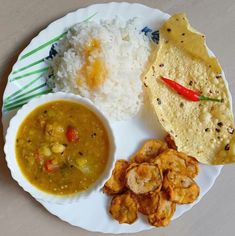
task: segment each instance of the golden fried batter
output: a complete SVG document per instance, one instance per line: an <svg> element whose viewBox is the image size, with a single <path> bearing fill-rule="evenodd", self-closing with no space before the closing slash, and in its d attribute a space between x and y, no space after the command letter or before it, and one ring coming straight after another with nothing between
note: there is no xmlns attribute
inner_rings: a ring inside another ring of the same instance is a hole
<svg viewBox="0 0 235 236"><path fill-rule="evenodd" d="M160 140L150 140L146 141L137 153L132 157L131 161L137 163L148 162L153 158L154 158L158 155L164 151L168 148L166 143Z"/></svg>
<svg viewBox="0 0 235 236"><path fill-rule="evenodd" d="M155 213L148 215L148 220L150 224L157 227L164 226L168 225L169 224L174 213L176 208L176 204L168 200L167 197L166 193L161 191L159 194L159 199L157 211Z"/></svg>
<svg viewBox="0 0 235 236"><path fill-rule="evenodd" d="M159 198L159 190L146 194L142 194L136 195L137 200L139 204L139 212L140 212L145 215L153 214L157 210Z"/></svg>
<svg viewBox="0 0 235 236"><path fill-rule="evenodd" d="M120 223L132 224L137 218L138 211L147 216L150 224L157 227L165 226L169 224L176 208L176 203L181 204L192 203L198 196L200 191L199 187L193 179L199 172L199 165L196 159L178 151L170 135L166 135L165 142L158 140L150 140L146 141L139 151L133 156L131 162L124 160L118 160L112 172L112 175L103 188L104 192L109 195L115 195L112 200L109 211L113 218Z"/></svg>
<svg viewBox="0 0 235 236"><path fill-rule="evenodd" d="M109 195L112 195L123 192L125 189L125 185L126 183L125 178L126 170L129 165L128 161L124 160L118 160L117 162L116 160L115 166L112 172L112 176L110 178L105 184L103 189L103 193L104 192Z"/></svg>
<svg viewBox="0 0 235 236"><path fill-rule="evenodd" d="M113 218L117 220L120 224L123 223L132 224L137 218L138 207L138 203L136 199L130 191L120 195L114 196L111 202L110 210L109 211Z"/></svg>
<svg viewBox="0 0 235 236"><path fill-rule="evenodd" d="M161 171L158 165L148 163L134 164L131 164L126 173L126 182L129 189L136 194L143 194L147 193L151 191L157 190L161 188L163 179Z"/></svg>
<svg viewBox="0 0 235 236"><path fill-rule="evenodd" d="M164 152L158 156L152 162L159 165L163 172L167 170L172 170L188 176L192 178L193 178L198 174L199 170L199 166L198 162L195 158L188 156L185 154L172 149L169 149Z"/></svg>
<svg viewBox="0 0 235 236"><path fill-rule="evenodd" d="M200 190L199 187L193 179L189 177L173 171L169 171L165 174L163 182L163 188L166 192L168 195L170 200L176 203L180 204L184 204L191 203L196 200L199 195Z"/></svg>
<svg viewBox="0 0 235 236"><path fill-rule="evenodd" d="M164 139L167 144L168 148L172 149L177 150L177 147L174 141L171 137L170 134L167 134L167 135Z"/></svg>

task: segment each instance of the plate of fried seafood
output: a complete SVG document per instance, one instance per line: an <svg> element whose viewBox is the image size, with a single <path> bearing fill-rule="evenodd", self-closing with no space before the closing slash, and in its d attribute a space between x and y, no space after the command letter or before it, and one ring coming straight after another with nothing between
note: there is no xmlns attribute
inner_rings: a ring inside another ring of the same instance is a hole
<svg viewBox="0 0 235 236"><path fill-rule="evenodd" d="M192 27L186 13L178 13L171 16L158 10L140 4L118 3L92 5L68 14L52 23L35 37L19 56L9 76L3 98L2 117L5 139L4 149L8 166L13 177L19 185L45 207L49 212L72 225L94 232L111 233L132 233L159 227L166 227L174 220L197 204L213 185L221 170L223 165L235 162L235 140L232 101L228 83L217 58L206 45L206 36Z"/></svg>

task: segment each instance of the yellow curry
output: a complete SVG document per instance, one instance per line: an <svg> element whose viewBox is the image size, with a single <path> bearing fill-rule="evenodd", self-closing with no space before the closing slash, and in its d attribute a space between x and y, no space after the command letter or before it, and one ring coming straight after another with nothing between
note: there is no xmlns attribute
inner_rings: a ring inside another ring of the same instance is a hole
<svg viewBox="0 0 235 236"><path fill-rule="evenodd" d="M17 133L16 146L17 161L23 173L31 183L40 189L47 192L59 195L65 195L83 191L90 187L99 177L105 169L107 163L109 152L109 143L107 131L97 115L84 106L74 102L60 100L44 104L34 110L29 114L21 125Z"/></svg>

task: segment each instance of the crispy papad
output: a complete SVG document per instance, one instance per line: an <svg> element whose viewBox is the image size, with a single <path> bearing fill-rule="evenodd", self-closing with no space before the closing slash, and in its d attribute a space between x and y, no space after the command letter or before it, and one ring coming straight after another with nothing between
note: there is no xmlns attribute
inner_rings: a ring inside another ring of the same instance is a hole
<svg viewBox="0 0 235 236"><path fill-rule="evenodd" d="M231 106L231 96L229 92L227 84L223 76L222 70L217 59L209 55L205 42L205 36L192 28L184 14L176 14L167 20L160 28L160 39L151 61L149 69L143 77L144 84L158 118L163 127L173 138L178 150L196 158L199 162L207 164L223 164L235 162L235 138L232 139L234 131L234 127L233 116ZM187 100L169 87L159 78L163 76L175 81L188 88L197 91L201 94L208 97L222 99L222 102L206 101L194 102Z"/></svg>

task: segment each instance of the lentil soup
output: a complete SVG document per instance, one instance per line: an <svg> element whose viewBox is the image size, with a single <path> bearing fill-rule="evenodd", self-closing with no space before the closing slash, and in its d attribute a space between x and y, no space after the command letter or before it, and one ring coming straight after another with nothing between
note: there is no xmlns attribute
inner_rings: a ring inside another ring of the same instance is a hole
<svg viewBox="0 0 235 236"><path fill-rule="evenodd" d="M21 170L28 180L35 186L44 191L58 195L67 195L86 190L98 179L105 169L108 160L109 150L109 143L107 131L97 115L84 106L78 103L67 101L59 100L44 104L32 111L26 118L21 125L18 131L16 141L16 151L17 161Z"/></svg>

